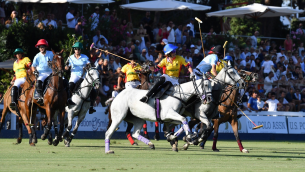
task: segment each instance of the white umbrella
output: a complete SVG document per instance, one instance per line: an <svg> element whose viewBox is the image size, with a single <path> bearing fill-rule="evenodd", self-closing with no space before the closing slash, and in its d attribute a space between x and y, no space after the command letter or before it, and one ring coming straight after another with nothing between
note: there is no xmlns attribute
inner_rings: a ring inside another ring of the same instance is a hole
<svg viewBox="0 0 305 172"><path fill-rule="evenodd" d="M207 6L190 3L183 2L171 0L155 0L151 1L147 1L143 2L133 3L122 5L119 6L124 9L129 9L147 11L162 11L181 10L191 10L200 11L209 10L212 8L209 6Z"/></svg>
<svg viewBox="0 0 305 172"><path fill-rule="evenodd" d="M305 21L305 17L301 17L297 19L300 21Z"/></svg>
<svg viewBox="0 0 305 172"><path fill-rule="evenodd" d="M70 3L83 4L87 4L91 3L98 4L106 4L113 3L116 1L110 0L72 0L74 1Z"/></svg>
<svg viewBox="0 0 305 172"><path fill-rule="evenodd" d="M254 4L241 7L224 10L220 11L212 12L205 14L209 17L215 16L218 17L233 17L244 18L242 17L251 18L272 17L285 16L298 13L302 13L305 11L303 10L299 10L293 9L290 7L284 7L268 6L256 3L254 3Z"/></svg>
<svg viewBox="0 0 305 172"><path fill-rule="evenodd" d="M36 3L69 3L86 4L91 3L102 4L106 4L115 2L116 1L108 0L8 0L6 1L19 2Z"/></svg>

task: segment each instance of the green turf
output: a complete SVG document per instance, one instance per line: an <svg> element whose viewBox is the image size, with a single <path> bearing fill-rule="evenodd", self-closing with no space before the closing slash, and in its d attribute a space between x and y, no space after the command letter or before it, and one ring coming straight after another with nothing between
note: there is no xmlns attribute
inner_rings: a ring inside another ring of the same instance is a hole
<svg viewBox="0 0 305 172"><path fill-rule="evenodd" d="M219 141L218 146L220 152L211 152L212 141L208 142L205 150L200 150L199 147L192 146L186 151L181 150L178 153L171 151L169 143L165 141L153 141L157 150L150 150L145 144L141 143L135 147L130 145L128 140L111 140L111 149L115 151L115 155L108 155L104 154L104 140L82 140L76 139L71 143L71 147L67 148L61 143L56 147L47 145L46 141L38 140L36 147L31 147L27 144L29 139L24 139L22 144L17 145L15 139L0 139L0 171L47 171L58 172L65 171L69 172L80 171L124 171L159 172L164 171L169 172L173 171L194 172L198 171L203 172L208 171L212 172L225 171L251 171L255 172L268 171L304 171L305 153L305 144L301 142L285 142L275 141L271 142L251 141L244 141L243 144L250 152L249 154L244 154L240 152L235 141ZM180 141L179 148L182 148L182 141Z"/></svg>

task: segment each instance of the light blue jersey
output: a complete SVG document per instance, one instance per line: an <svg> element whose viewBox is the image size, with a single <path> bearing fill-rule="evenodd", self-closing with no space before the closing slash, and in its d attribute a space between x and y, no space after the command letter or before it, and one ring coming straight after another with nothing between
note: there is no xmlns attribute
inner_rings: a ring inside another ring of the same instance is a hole
<svg viewBox="0 0 305 172"><path fill-rule="evenodd" d="M205 74L205 73L210 71L212 67L212 65L217 65L218 60L218 56L215 54L211 54L207 56L197 65L196 69L200 71L200 72Z"/></svg>
<svg viewBox="0 0 305 172"><path fill-rule="evenodd" d="M52 70L48 65L48 61L52 61L53 60L53 56L54 56L52 51L46 51L46 53L44 56L41 52L37 54L34 58L32 66L36 68L39 73L51 73L52 71Z"/></svg>
<svg viewBox="0 0 305 172"><path fill-rule="evenodd" d="M77 75L77 76L81 77L83 73L83 68L88 64L90 64L89 58L86 55L82 54L80 56L78 60L74 55L74 54L70 56L69 61L69 65L71 68L71 74Z"/></svg>

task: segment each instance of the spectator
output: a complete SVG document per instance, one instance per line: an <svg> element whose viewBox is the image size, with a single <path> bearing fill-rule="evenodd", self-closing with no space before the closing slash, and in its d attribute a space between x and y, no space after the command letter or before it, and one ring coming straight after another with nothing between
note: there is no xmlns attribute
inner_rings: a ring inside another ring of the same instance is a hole
<svg viewBox="0 0 305 172"><path fill-rule="evenodd" d="M189 26L190 24L190 29L193 33L193 35L191 36L195 37L194 23L194 18L191 18L190 21Z"/></svg>
<svg viewBox="0 0 305 172"><path fill-rule="evenodd" d="M72 6L69 11L66 15L67 26L70 30L71 29L75 30L75 27L78 16L79 18L79 14L77 11L77 13L74 17L74 14L75 10Z"/></svg>
<svg viewBox="0 0 305 172"><path fill-rule="evenodd" d="M284 42L284 47L286 51L290 51L288 50L292 51L293 46L293 42L291 38L290 39L290 34L287 34L286 38Z"/></svg>
<svg viewBox="0 0 305 172"><path fill-rule="evenodd" d="M82 36L83 34L82 23L81 19L78 19L77 25L75 27L75 34L78 36ZM99 46L96 47L101 48Z"/></svg>
<svg viewBox="0 0 305 172"><path fill-rule="evenodd" d="M148 60L152 62L154 62L154 57L152 55L152 51L153 50L149 49L147 54L146 55L146 60Z"/></svg>
<svg viewBox="0 0 305 172"><path fill-rule="evenodd" d="M12 11L11 16L11 20L13 24L16 23L14 24L18 23L18 19L17 18L18 12L16 11Z"/></svg>
<svg viewBox="0 0 305 172"><path fill-rule="evenodd" d="M120 57L116 57L114 63L113 61L114 69L114 70L118 70L117 69L122 67L120 63Z"/></svg>
<svg viewBox="0 0 305 172"><path fill-rule="evenodd" d="M193 65L194 67L198 66L199 63L203 60L203 56L201 55L199 55L199 50L197 51L195 51L193 57L192 56Z"/></svg>
<svg viewBox="0 0 305 172"><path fill-rule="evenodd" d="M298 29L296 30L296 34L304 35L303 34L305 33L303 28L303 24L301 23L300 22Z"/></svg>
<svg viewBox="0 0 305 172"><path fill-rule="evenodd" d="M280 102L276 98L275 99L276 95L273 91L271 94L271 99L269 99L264 103L267 104L268 104L268 111L270 112L274 112L278 110L279 108L280 110L282 106Z"/></svg>
<svg viewBox="0 0 305 172"><path fill-rule="evenodd" d="M262 65L262 68L264 77L268 76L268 74L272 71L274 71L274 67L273 67L274 65L272 61L271 60L271 56L269 55L268 54L265 58L265 60Z"/></svg>
<svg viewBox="0 0 305 172"><path fill-rule="evenodd" d="M282 111L286 111L293 110L295 105L291 102L291 103L288 102L285 97L286 97L286 95L285 91L281 91L280 94L281 95L279 100L280 102L280 104L281 102L283 106Z"/></svg>
<svg viewBox="0 0 305 172"><path fill-rule="evenodd" d="M145 17L143 17L141 21L145 24L147 24L151 22L150 13L150 11L147 11L145 15Z"/></svg>
<svg viewBox="0 0 305 172"><path fill-rule="evenodd" d="M191 55L191 53L186 51L185 52L184 54L186 54L184 58L185 58L185 61L190 63L193 68L193 63ZM199 54L199 50L197 48L194 52L194 54Z"/></svg>
<svg viewBox="0 0 305 172"><path fill-rule="evenodd" d="M240 55L240 59L245 60L247 56L250 56L251 55L249 51L249 48L245 48L243 53Z"/></svg>
<svg viewBox="0 0 305 172"><path fill-rule="evenodd" d="M115 98L119 93L117 87L117 85L114 85L113 88L112 94L112 98Z"/></svg>
<svg viewBox="0 0 305 172"><path fill-rule="evenodd" d="M300 110L300 106L302 102L302 95L300 93L300 89L296 89L296 91L293 95L293 103L295 104L297 112L301 111Z"/></svg>
<svg viewBox="0 0 305 172"><path fill-rule="evenodd" d="M259 94L257 97L257 106L259 111L263 110L267 110L266 109L264 106L265 103L262 101L261 102L261 97Z"/></svg>
<svg viewBox="0 0 305 172"><path fill-rule="evenodd" d="M301 53L300 58L301 56L302 62L305 58L305 50L302 50Z"/></svg>
<svg viewBox="0 0 305 172"><path fill-rule="evenodd" d="M168 32L165 24L163 24L161 28L159 29L158 36L162 39L159 39L163 41L165 39L167 42L168 45L168 39L167 41L169 34L169 32Z"/></svg>
<svg viewBox="0 0 305 172"><path fill-rule="evenodd" d="M50 25L54 27L55 29L57 26L57 25L55 21L51 19L51 14L48 14L47 17L47 19L43 21L44 26L47 27Z"/></svg>
<svg viewBox="0 0 305 172"><path fill-rule="evenodd" d="M167 39L162 39L161 43L156 46L156 48L155 52L160 53L164 54L163 53L163 49L166 44L168 44L168 43Z"/></svg>
<svg viewBox="0 0 305 172"><path fill-rule="evenodd" d="M105 13L102 17L102 19L106 20L104 21L109 21L110 19L110 15L109 14L110 10L107 8L105 8Z"/></svg>
<svg viewBox="0 0 305 172"><path fill-rule="evenodd" d="M110 19L113 23L117 23L119 19L118 19L117 15L117 11L114 9L112 12L111 16L110 14ZM127 22L126 23L127 25Z"/></svg>
<svg viewBox="0 0 305 172"><path fill-rule="evenodd" d="M253 91L252 95L249 100L247 106L250 110L258 112L257 100L258 92L257 91Z"/></svg>
<svg viewBox="0 0 305 172"><path fill-rule="evenodd" d="M6 28L8 28L12 25L12 21L11 20L7 20L5 23Z"/></svg>
<svg viewBox="0 0 305 172"><path fill-rule="evenodd" d="M127 39L127 43L131 42L134 34L133 33L133 26L131 22L128 22L127 25L126 30L125 28Z"/></svg>
<svg viewBox="0 0 305 172"><path fill-rule="evenodd" d="M169 21L167 29L168 33L169 34L167 39L170 45L171 44L175 44L175 33L174 28L175 26L172 21Z"/></svg>
<svg viewBox="0 0 305 172"><path fill-rule="evenodd" d="M97 29L96 34L93 38L93 43L97 45L99 40L102 38L104 38L105 42L108 46L108 39L107 41L106 37L104 37L104 36L100 34L100 30L98 30Z"/></svg>
<svg viewBox="0 0 305 172"><path fill-rule="evenodd" d="M141 62L145 62L147 60L146 57L147 52L146 49L143 49L141 53L139 61L140 59Z"/></svg>
<svg viewBox="0 0 305 172"><path fill-rule="evenodd" d="M259 34L258 30L257 32L256 30L253 36L251 36L251 41L252 47L254 47L255 50L257 47L257 37Z"/></svg>
<svg viewBox="0 0 305 172"><path fill-rule="evenodd" d="M57 24L57 28L64 29L64 27L62 25L62 20L58 20Z"/></svg>
<svg viewBox="0 0 305 172"><path fill-rule="evenodd" d="M3 19L6 17L4 7L5 9L5 1L3 1L2 3L1 1L0 14L0 18L4 18Z"/></svg>
<svg viewBox="0 0 305 172"><path fill-rule="evenodd" d="M198 44L194 46L196 46L196 50L197 49L200 51L202 49L202 45L201 40L198 40L197 43ZM233 54L233 56L234 56L234 55Z"/></svg>
<svg viewBox="0 0 305 172"><path fill-rule="evenodd" d="M145 37L149 36L147 34L146 28L145 30L142 24L140 24L140 26L138 30L137 31L137 36L140 37L140 48L141 50L144 49L145 45Z"/></svg>
<svg viewBox="0 0 305 172"><path fill-rule="evenodd" d="M186 36L186 41L184 42L188 45L190 45L193 37L193 33L190 29L191 27L188 23L187 28L188 29L184 30L184 36Z"/></svg>
<svg viewBox="0 0 305 172"><path fill-rule="evenodd" d="M114 72L116 71L114 65L115 58L112 56L110 56L109 65L110 69Z"/></svg>
<svg viewBox="0 0 305 172"><path fill-rule="evenodd" d="M92 24L91 22L91 30L97 29L95 28L98 26L99 22L100 15L99 14L99 7L97 7L99 6L95 7L95 12L90 16L89 21L91 20Z"/></svg>
<svg viewBox="0 0 305 172"><path fill-rule="evenodd" d="M176 44L182 44L182 25L179 25L177 29L175 31L175 36Z"/></svg>
<svg viewBox="0 0 305 172"><path fill-rule="evenodd" d="M38 24L43 22L43 17L42 19L43 14L40 12L38 15L38 20L37 18L34 22L34 26L38 27Z"/></svg>
<svg viewBox="0 0 305 172"><path fill-rule="evenodd" d="M285 48L282 48L280 52L280 53L277 54L277 59L278 57L277 62L279 62L281 57L284 56L284 61L287 60L288 60L288 59L285 54Z"/></svg>

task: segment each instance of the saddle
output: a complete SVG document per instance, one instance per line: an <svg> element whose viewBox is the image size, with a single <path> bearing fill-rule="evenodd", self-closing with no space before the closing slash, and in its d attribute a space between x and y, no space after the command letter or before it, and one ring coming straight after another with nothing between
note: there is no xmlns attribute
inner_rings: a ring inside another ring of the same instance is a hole
<svg viewBox="0 0 305 172"><path fill-rule="evenodd" d="M75 86L73 92L74 93L78 90L80 86L84 79L82 78L80 78L75 84Z"/></svg>

